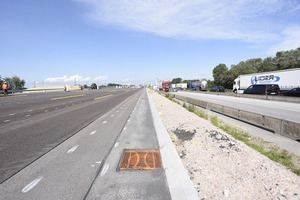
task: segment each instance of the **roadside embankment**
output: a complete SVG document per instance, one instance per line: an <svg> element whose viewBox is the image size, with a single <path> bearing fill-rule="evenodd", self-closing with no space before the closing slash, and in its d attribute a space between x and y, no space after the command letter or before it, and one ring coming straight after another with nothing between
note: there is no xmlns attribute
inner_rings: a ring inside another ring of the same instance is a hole
<svg viewBox="0 0 300 200"><path fill-rule="evenodd" d="M219 128L213 125L209 121L199 117L193 113L153 91L149 91L158 111L167 130L186 169L198 192L200 199L300 199L300 177L293 173L285 167L273 161L234 138Z"/></svg>

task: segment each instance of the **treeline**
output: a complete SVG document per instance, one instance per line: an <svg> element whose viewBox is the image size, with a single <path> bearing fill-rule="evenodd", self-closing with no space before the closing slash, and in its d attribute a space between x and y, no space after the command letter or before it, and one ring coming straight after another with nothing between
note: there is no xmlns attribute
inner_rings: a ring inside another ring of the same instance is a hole
<svg viewBox="0 0 300 200"><path fill-rule="evenodd" d="M8 84L8 89L11 90L20 90L25 89L24 87L26 82L25 81L25 80L20 78L17 76L2 78L0 75L0 83L1 87L5 82Z"/></svg>
<svg viewBox="0 0 300 200"><path fill-rule="evenodd" d="M242 61L236 65L231 65L230 69L224 64L220 64L216 66L213 70L214 84L217 85L223 86L228 89L232 89L234 79L235 79L240 75L247 74L264 72L281 70L295 68L300 68L300 47L295 50L277 52L275 57L268 57L262 60L261 58L256 58L250 59L246 61Z"/></svg>

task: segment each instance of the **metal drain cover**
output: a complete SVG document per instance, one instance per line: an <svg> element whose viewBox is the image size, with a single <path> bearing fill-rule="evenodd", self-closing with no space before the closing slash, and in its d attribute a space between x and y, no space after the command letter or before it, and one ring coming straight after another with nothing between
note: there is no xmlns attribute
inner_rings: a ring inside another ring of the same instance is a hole
<svg viewBox="0 0 300 200"><path fill-rule="evenodd" d="M160 169L162 168L162 164L160 152L159 150L125 150L123 154L122 159L120 165L120 170L149 170Z"/></svg>

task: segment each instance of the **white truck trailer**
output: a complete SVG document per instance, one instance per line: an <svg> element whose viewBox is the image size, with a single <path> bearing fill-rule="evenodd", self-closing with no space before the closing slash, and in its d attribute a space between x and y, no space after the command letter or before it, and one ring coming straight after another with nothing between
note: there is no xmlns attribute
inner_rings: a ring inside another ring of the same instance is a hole
<svg viewBox="0 0 300 200"><path fill-rule="evenodd" d="M281 91L288 90L295 88L300 87L300 68L296 68L292 69L267 72L243 75L237 76L239 77L234 80L233 87L233 91L239 93L241 93L251 85L262 84L278 84L280 88Z"/></svg>
<svg viewBox="0 0 300 200"><path fill-rule="evenodd" d="M176 86L177 89L186 90L187 88L187 83L177 83Z"/></svg>

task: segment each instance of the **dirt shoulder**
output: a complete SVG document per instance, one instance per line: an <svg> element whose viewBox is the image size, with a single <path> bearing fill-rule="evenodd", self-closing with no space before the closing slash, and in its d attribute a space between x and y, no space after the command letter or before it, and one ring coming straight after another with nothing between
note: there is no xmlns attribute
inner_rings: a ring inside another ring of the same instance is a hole
<svg viewBox="0 0 300 200"><path fill-rule="evenodd" d="M232 137L217 127L213 126L208 120L203 119L188 111L181 106L171 101L155 92L150 90L149 93L155 104L157 110L160 115L165 126L187 171L197 190L200 199L292 199L300 199L300 177L290 171L283 166L270 160L270 159L262 155L241 142L236 140Z"/></svg>

